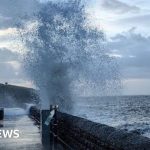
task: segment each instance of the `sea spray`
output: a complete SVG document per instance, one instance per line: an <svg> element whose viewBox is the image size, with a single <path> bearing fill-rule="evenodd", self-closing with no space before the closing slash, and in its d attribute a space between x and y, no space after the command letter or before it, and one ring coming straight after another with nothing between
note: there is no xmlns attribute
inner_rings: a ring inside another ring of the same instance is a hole
<svg viewBox="0 0 150 150"><path fill-rule="evenodd" d="M86 17L85 8L82 4L80 0L76 0L67 2L55 3L49 2L43 5L33 21L26 26L22 32L27 50L24 56L24 65L27 72L34 84L39 88L42 108L49 108L49 104L58 104L60 109L63 111L71 111L73 103L72 100L73 91L78 87L78 91L84 88L85 89L90 87L90 89L98 89L99 94L107 93L118 86L119 77L119 73L118 66L115 59L108 55L109 52L104 48L104 37L103 32L95 28L91 28Z"/></svg>

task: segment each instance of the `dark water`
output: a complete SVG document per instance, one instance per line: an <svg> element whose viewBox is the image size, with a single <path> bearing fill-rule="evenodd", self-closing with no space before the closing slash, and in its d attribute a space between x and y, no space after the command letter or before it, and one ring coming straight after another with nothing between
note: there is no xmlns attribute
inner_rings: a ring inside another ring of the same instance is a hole
<svg viewBox="0 0 150 150"><path fill-rule="evenodd" d="M79 116L86 118L95 122L103 123L112 126L122 129L125 129L129 131L133 131L148 137L150 137L150 96L122 96L120 97L87 97L77 98L74 109L74 113Z"/></svg>

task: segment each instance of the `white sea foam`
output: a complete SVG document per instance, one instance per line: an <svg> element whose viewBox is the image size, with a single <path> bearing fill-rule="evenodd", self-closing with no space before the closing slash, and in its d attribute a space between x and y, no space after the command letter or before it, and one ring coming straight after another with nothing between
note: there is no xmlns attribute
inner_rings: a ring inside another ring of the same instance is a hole
<svg viewBox="0 0 150 150"><path fill-rule="evenodd" d="M25 109L21 108L4 108L4 115L7 116L14 116L23 115L27 114L27 111Z"/></svg>

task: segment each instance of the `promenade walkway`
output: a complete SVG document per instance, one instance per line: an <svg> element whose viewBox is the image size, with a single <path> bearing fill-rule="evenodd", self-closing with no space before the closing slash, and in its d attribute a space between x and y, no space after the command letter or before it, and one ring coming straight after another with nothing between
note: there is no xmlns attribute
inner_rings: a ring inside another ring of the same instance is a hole
<svg viewBox="0 0 150 150"><path fill-rule="evenodd" d="M43 150L41 142L40 134L39 129L35 126L33 121L26 115L25 114L23 115L15 116L11 115L9 116L5 116L5 117L4 121L0 122L0 126L1 133L0 131L0 136L2 136L2 130L19 130L19 133L20 137L16 139L14 138L0 138L0 150Z"/></svg>

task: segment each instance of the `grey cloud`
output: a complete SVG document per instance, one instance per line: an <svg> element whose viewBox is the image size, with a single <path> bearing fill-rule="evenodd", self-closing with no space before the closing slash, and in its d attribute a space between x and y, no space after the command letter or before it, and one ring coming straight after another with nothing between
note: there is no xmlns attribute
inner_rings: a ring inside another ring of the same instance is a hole
<svg viewBox="0 0 150 150"><path fill-rule="evenodd" d="M11 52L10 50L4 49L0 49L0 71L1 69L0 74L0 82L5 82L5 81L9 82L13 80L15 81L20 80L24 80L26 79L26 75L24 73L23 69L20 67L18 67L18 65L20 66L21 64L20 65L19 58L19 54L15 52Z"/></svg>
<svg viewBox="0 0 150 150"><path fill-rule="evenodd" d="M18 75L16 75L16 72L14 68L9 64L4 62L0 62L0 70L1 68L0 76L0 80L7 79L7 80L11 79L15 79L13 78L17 79L18 77Z"/></svg>
<svg viewBox="0 0 150 150"><path fill-rule="evenodd" d="M33 16L35 12L37 12L40 5L38 1L36 0L0 0L0 17L1 15L0 20L1 20L0 23L0 28L4 28L13 27L21 20L32 18L32 16Z"/></svg>
<svg viewBox="0 0 150 150"><path fill-rule="evenodd" d="M0 0L0 29L4 29L14 27L16 27L17 24L21 24L25 22L26 20L33 19L34 15L38 10L40 6L39 2L36 0ZM19 54L15 52L12 52L12 51L5 48L0 48L0 70L1 68L0 75L0 82L10 81L13 80L15 81L22 80L26 79L26 75L24 73L22 68L18 68L18 66L14 63L19 63ZM0 36L0 40L1 42L10 40L11 42L13 38L7 35L5 36Z"/></svg>
<svg viewBox="0 0 150 150"><path fill-rule="evenodd" d="M5 48L1 48L0 51L0 62L4 62L13 61L17 61L19 58L19 54L16 52L12 52L12 51Z"/></svg>
<svg viewBox="0 0 150 150"><path fill-rule="evenodd" d="M133 67L127 67L123 69L122 70L122 77L125 78L129 79L134 78L132 79L136 78L135 79L137 78L140 79L149 79L150 77L150 72L147 68Z"/></svg>
<svg viewBox="0 0 150 150"><path fill-rule="evenodd" d="M135 24L141 26L139 25L150 26L150 21L149 17L150 19L150 14L146 14L144 15L140 15L126 18L120 19L115 23L117 23L130 25Z"/></svg>
<svg viewBox="0 0 150 150"><path fill-rule="evenodd" d="M23 84L26 80L27 82L27 79L23 71L22 70L18 70L14 68L11 64L5 62L1 63L0 61L0 70L1 68L0 77L0 83L8 82L9 83L19 83L17 82L22 81Z"/></svg>
<svg viewBox="0 0 150 150"><path fill-rule="evenodd" d="M111 40L113 41L109 42L108 41L108 46L112 51L113 54L114 50L116 51L114 52L118 54L118 55L122 55L124 57L118 58L120 64L123 71L127 76L138 77L147 77L145 78L149 77L150 79L150 49L149 45L150 41L150 37L145 37L142 35L135 32L134 29L132 29L125 33L119 34L114 37Z"/></svg>
<svg viewBox="0 0 150 150"><path fill-rule="evenodd" d="M118 0L103 0L102 3L102 7L108 10L111 10L117 13L124 13L131 12L136 13L140 11L140 8L136 6L131 6L125 3Z"/></svg>

